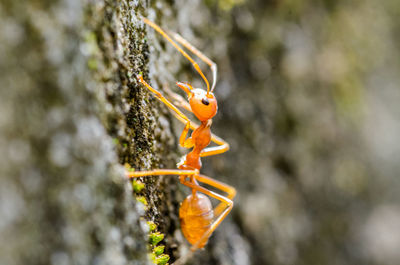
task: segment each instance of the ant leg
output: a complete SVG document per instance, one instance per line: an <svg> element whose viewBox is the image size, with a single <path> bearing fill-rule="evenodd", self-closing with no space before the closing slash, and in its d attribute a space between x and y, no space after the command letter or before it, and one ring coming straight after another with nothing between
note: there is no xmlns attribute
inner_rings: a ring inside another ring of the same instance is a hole
<svg viewBox="0 0 400 265"><path fill-rule="evenodd" d="M130 172L132 171L126 171L125 175L129 178L135 178L147 176L165 175L169 175L188 176L192 176L196 174L198 174L198 170L184 170L166 169L154 169L156 170L144 171L136 171Z"/></svg>
<svg viewBox="0 0 400 265"><path fill-rule="evenodd" d="M208 147L202 150L200 154L200 157L204 157L209 156L221 154L229 150L230 148L229 143L228 143L224 140L216 135L212 133L211 136L211 141L217 144L219 146L212 147ZM173 113L176 118L181 122L187 125L187 121L178 114L177 113ZM197 123L190 121L189 128L193 130L197 129L199 126ZM185 147L187 146L183 145L181 146ZM191 139L190 137L188 140Z"/></svg>
<svg viewBox="0 0 400 265"><path fill-rule="evenodd" d="M216 135L212 133L211 136L211 141L217 144L219 146L212 147L208 147L202 150L200 154L200 157L204 157L221 154L228 151L230 148L229 143L228 143L224 140ZM187 125L187 121L179 115L177 113L173 113L176 118L181 122ZM190 121L190 126L189 124L190 129L194 130L198 128L199 126L197 123Z"/></svg>
<svg viewBox="0 0 400 265"><path fill-rule="evenodd" d="M197 250L200 243L210 236L213 232L221 223L226 217L232 209L233 207L233 202L231 199L209 190L195 183L188 181L184 180L182 184L191 188L196 191L200 192L216 199L220 201L224 204L224 208L219 215L216 215L217 217L211 225L210 227L195 244L191 247L191 251L193 252ZM195 178L199 177L198 176L197 177L195 173Z"/></svg>
<svg viewBox="0 0 400 265"><path fill-rule="evenodd" d="M217 78L217 64L210 59L180 35L177 33L168 30L168 32L175 40L197 56L208 65L210 66L213 76L213 81L211 89L211 93L214 89L216 84Z"/></svg>
<svg viewBox="0 0 400 265"><path fill-rule="evenodd" d="M142 17L142 19L146 24L150 26L159 33L173 45L181 54L191 62L193 66L203 79L205 81L207 88L207 92L208 94L210 90L210 86L208 81L204 74L197 63L175 42L157 25L151 21L146 18Z"/></svg>
<svg viewBox="0 0 400 265"><path fill-rule="evenodd" d="M195 175L194 178L198 181L206 184L216 188L222 191L227 193L227 198L231 200L236 196L236 189L233 187L227 184L214 179L206 176L204 175ZM225 202L221 202L214 210L215 215L220 215L226 206Z"/></svg>
<svg viewBox="0 0 400 265"><path fill-rule="evenodd" d="M190 112L192 112L189 102L186 101L182 96L177 93L176 93L171 90L170 90L168 86L165 86L164 89L167 93L170 99L172 99L174 104L179 106Z"/></svg>
<svg viewBox="0 0 400 265"><path fill-rule="evenodd" d="M229 145L226 141L219 137L213 134L212 133L211 141L217 144L219 146L209 147L208 147L202 150L201 154L200 152L200 157L212 156L213 155L221 154L229 150Z"/></svg>
<svg viewBox="0 0 400 265"><path fill-rule="evenodd" d="M182 147L186 148L190 148L194 146L194 141L193 143L192 137L190 137L186 139L188 133L190 128L190 122L188 122L185 127L181 134L180 138L179 139L179 143Z"/></svg>
<svg viewBox="0 0 400 265"><path fill-rule="evenodd" d="M140 74L138 77L138 81L148 88L150 91L154 93L156 97L168 107L174 111L174 114L178 119L179 120L185 124L185 127L180 137L180 138L179 142L181 146L187 148L191 148L193 145L191 138L186 139L188 133L190 128L192 128L190 119L185 116L180 110L167 99L158 91L152 87L146 82L145 82L143 78Z"/></svg>
<svg viewBox="0 0 400 265"><path fill-rule="evenodd" d="M215 230L227 216L233 207L233 202L232 200L236 193L236 190L232 187L228 185L203 175L199 175L199 171L195 169L196 170L185 170L163 169L155 169L157 170L144 171L130 172L126 172L126 176L129 178L134 178L146 176L165 175L176 175L181 176L180 180L183 185L187 186L193 190L200 192L221 201L221 202L214 210L215 215L217 216L216 220L212 223L210 227L201 237L191 248L191 254L198 249L198 245L212 234ZM198 181L209 185L228 193L228 197L223 196L219 194L209 190L195 183L195 182L186 180L186 176L192 176ZM187 256L179 259L173 263L175 265L182 264L182 262L189 258L189 254Z"/></svg>
<svg viewBox="0 0 400 265"><path fill-rule="evenodd" d="M138 81L148 88L150 91L154 93L157 98L171 109L180 117L179 120L184 120L184 123L190 122L190 120L175 106L158 91L152 87L145 81L141 75L138 76Z"/></svg>
<svg viewBox="0 0 400 265"><path fill-rule="evenodd" d="M221 205L223 203L225 207L213 222L210 227L192 247L190 248L191 252L182 257L175 261L172 265L183 265L193 254L198 248L198 245L207 238L211 237L210 236L221 223L227 216L233 208L233 202L232 200L212 191L209 190L193 182L184 180L182 184L189 187L193 190L198 191L209 196L221 201ZM195 174L195 178L203 179L204 176L201 177Z"/></svg>

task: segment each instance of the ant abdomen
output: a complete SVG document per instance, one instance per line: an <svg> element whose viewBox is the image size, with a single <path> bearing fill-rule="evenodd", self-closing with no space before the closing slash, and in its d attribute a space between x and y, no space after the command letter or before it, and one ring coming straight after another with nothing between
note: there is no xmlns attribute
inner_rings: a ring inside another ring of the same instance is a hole
<svg viewBox="0 0 400 265"><path fill-rule="evenodd" d="M202 194L197 192L194 196L190 195L183 201L180 208L179 215L181 223L181 228L184 235L190 244L194 245L204 234L210 227L214 217L213 209L210 201L208 197ZM203 248L206 244L208 240L208 236L198 244L198 248Z"/></svg>

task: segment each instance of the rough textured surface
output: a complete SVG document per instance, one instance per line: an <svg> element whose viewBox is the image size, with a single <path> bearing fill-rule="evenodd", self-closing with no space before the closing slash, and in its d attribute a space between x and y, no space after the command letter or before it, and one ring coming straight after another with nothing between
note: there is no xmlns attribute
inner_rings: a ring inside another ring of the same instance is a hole
<svg viewBox="0 0 400 265"><path fill-rule="evenodd" d="M205 249L198 252L189 264L397 264L399 259L400 193L398 136L400 132L399 107L399 4L398 0L353 2L345 1L185 0L169 1L77 1L4 1L0 7L0 264L147 264L147 227L140 216L154 221L167 238L162 242L173 260L188 248L178 229L178 205L188 191L172 178L146 178L146 188L140 193L148 200L148 212L136 201L129 183L124 179L121 164L128 163L137 169L173 168L182 150L177 148L177 136L182 127L147 90L138 85L135 76L141 72L154 87L161 90L166 83L174 90L174 81L189 81L199 88L204 84L185 60L157 34L145 28L137 14L143 14L162 26L179 32L218 63L220 79L215 92L219 102L219 112L213 123L213 130L231 143L231 150L226 154L203 160L205 174L238 187L235 209L213 235Z"/></svg>
<svg viewBox="0 0 400 265"><path fill-rule="evenodd" d="M113 1L83 3L79 1L9 1L1 4L1 41L0 148L2 155L0 166L0 238L0 264L147 264L147 226L138 218L145 213L142 206L136 205L129 183L124 178L121 163L129 162L134 167L146 167L159 166L161 162L158 156L170 142L171 134L167 128L159 129L158 134L154 129L161 112L151 106L146 91L142 93L129 76L128 68L132 71L146 70L146 48L143 31L134 18L139 4ZM155 192L149 197L150 209L165 209L167 203L160 203L161 195ZM163 139L163 144L156 144L156 137ZM155 220L161 213L150 212ZM149 189L158 188L154 183ZM126 13L131 13L131 21Z"/></svg>
<svg viewBox="0 0 400 265"><path fill-rule="evenodd" d="M129 164L137 170L160 168L166 167L170 168L175 166L177 147L170 126L170 118L165 107L156 100L147 89L139 85L136 77L141 72L147 80L149 58L148 57L149 49L143 22L138 17L139 12L144 10L144 6L134 2L126 1L116 1L89 5L86 18L89 25L87 35L87 46L90 57L89 65L100 89L100 99L106 112L104 119L108 132L113 137L117 150L120 164ZM156 221L162 231L168 231L176 220L171 222L169 218L164 218L172 208L176 207L177 202L168 195L176 187L171 180L158 178L147 178L143 181L147 184L144 193L148 203L147 220Z"/></svg>

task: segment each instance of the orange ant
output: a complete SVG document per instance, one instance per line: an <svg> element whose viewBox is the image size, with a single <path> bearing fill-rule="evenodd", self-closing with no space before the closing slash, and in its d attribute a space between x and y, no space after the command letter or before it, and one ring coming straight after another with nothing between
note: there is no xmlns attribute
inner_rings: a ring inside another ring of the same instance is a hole
<svg viewBox="0 0 400 265"><path fill-rule="evenodd" d="M189 60L206 83L207 89L193 88L190 84L179 82L175 83L188 95L188 103L179 95L169 91L170 96L174 99L175 104L193 113L202 122L199 126L186 117L181 111L158 91L145 82L142 76L138 75L138 81L148 88L157 98L171 109L178 120L185 124L183 131L179 139L179 144L185 148L193 148L190 152L182 158L181 162L176 166L180 169L156 169L148 171L127 172L126 175L130 178L159 175L175 175L180 176L180 183L192 189L192 193L181 204L179 214L183 234L192 246L191 253L205 246L210 236L232 210L233 204L232 200L236 194L235 188L199 173L201 166L200 158L220 154L229 150L229 144L217 136L211 133L210 127L212 123L212 118L217 114L217 101L213 93L217 76L217 65L177 33L169 32L175 41L157 25L145 18L141 18L144 22L158 32L166 39L185 57ZM213 75L213 83L211 89L208 81L198 65L176 42L182 45L211 67ZM199 184L199 182L216 188L227 193L226 197L207 189ZM220 201L219 205L213 209L209 199L205 194ZM218 145L213 147L207 147L211 141ZM190 129L193 130L191 136L187 138ZM181 260L173 264L178 264Z"/></svg>

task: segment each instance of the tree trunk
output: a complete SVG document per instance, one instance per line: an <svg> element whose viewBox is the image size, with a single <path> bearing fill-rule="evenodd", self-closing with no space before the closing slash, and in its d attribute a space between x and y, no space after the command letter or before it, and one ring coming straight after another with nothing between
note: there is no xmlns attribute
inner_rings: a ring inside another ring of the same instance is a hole
<svg viewBox="0 0 400 265"><path fill-rule="evenodd" d="M151 264L148 253L152 253L156 263L172 262L189 250L180 230L178 215L179 204L190 191L181 185L176 177L152 177L142 179L144 185L126 180L124 164L138 170L161 168L175 168L180 156L187 152L178 148L178 136L183 128L166 107L135 79L139 73L155 88L162 92L166 86L175 91L175 81L189 81L196 87L205 87L201 79L186 60L172 46L139 19L143 15L165 28L178 32L218 63L220 77L215 92L220 109L213 121L212 131L232 144L227 154L204 159L202 173L237 187L238 193L233 211L214 233L203 251L198 251L187 264L222 264L226 265L273 264L397 264L400 217L398 171L399 144L398 93L399 73L398 28L398 1L385 1L378 5L372 0L357 2L336 1L196 0L159 1L99 0L18 1L2 0L0 8L0 264ZM164 254L155 255L155 247L165 245ZM200 62L200 67L210 76L206 66Z"/></svg>
<svg viewBox="0 0 400 265"><path fill-rule="evenodd" d="M0 95L1 135L0 148L2 154L1 165L0 236L2 240L0 248L0 264L148 264L148 228L145 221L139 218L145 214L159 225L157 229L162 232L175 229L176 218L167 218L171 209L175 210L177 203L170 195L177 188L173 181L155 179L147 180L144 194L149 204L147 214L142 204L136 202L130 183L125 179L122 164L128 163L135 168L173 167L176 154L175 139L170 129L169 113L151 97L146 89L141 88L135 79L138 72L148 73L148 47L143 23L137 17L139 10L144 11L146 6L128 1L38 1L34 2L16 1L6 1L0 5L1 19L1 88Z"/></svg>

